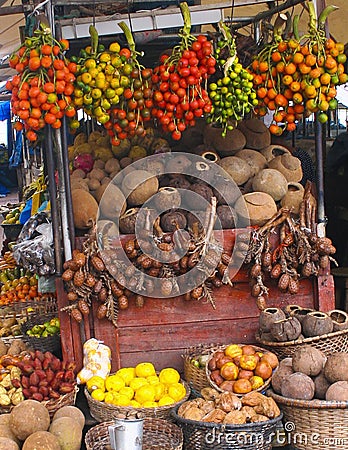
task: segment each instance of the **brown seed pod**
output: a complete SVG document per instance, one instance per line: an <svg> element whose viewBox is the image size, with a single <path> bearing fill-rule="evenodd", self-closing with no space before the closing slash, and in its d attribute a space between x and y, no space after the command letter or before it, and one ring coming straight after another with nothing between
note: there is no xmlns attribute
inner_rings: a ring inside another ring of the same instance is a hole
<svg viewBox="0 0 348 450"><path fill-rule="evenodd" d="M303 277L307 277L307 278L311 276L312 274L312 263L308 261L306 262L305 262L302 268L302 269L301 273Z"/></svg>
<svg viewBox="0 0 348 450"><path fill-rule="evenodd" d="M242 242L249 243L251 234L247 232L243 232L238 234L238 241Z"/></svg>
<svg viewBox="0 0 348 450"><path fill-rule="evenodd" d="M169 252L173 250L174 248L174 247L173 243L167 243L163 242L159 244L158 243L158 248L163 251Z"/></svg>
<svg viewBox="0 0 348 450"><path fill-rule="evenodd" d="M264 310L265 308L266 310L267 305L266 298L262 295L258 297L256 301L257 306L260 311Z"/></svg>
<svg viewBox="0 0 348 450"><path fill-rule="evenodd" d="M124 272L125 276L129 278L130 277L134 275L136 269L134 265L128 265L125 270Z"/></svg>
<svg viewBox="0 0 348 450"><path fill-rule="evenodd" d="M263 267L268 267L272 265L272 256L271 252L267 252L269 251L265 252L264 252L261 257L261 262Z"/></svg>
<svg viewBox="0 0 348 450"><path fill-rule="evenodd" d="M143 296L141 295L136 295L135 298L135 306L139 308L145 307L144 306L144 301L145 301Z"/></svg>
<svg viewBox="0 0 348 450"><path fill-rule="evenodd" d="M144 260L149 257L145 254L143 253L137 257L136 261L137 265L142 266L143 260Z"/></svg>
<svg viewBox="0 0 348 450"><path fill-rule="evenodd" d="M191 240L188 244L188 249L187 249L190 253L195 251L196 249L196 244L192 241Z"/></svg>
<svg viewBox="0 0 348 450"><path fill-rule="evenodd" d="M138 252L135 248L132 252L127 255L130 260L132 260L136 258L137 258L138 254Z"/></svg>
<svg viewBox="0 0 348 450"><path fill-rule="evenodd" d="M294 237L292 233L287 233L284 238L282 243L287 246L291 245L294 241Z"/></svg>
<svg viewBox="0 0 348 450"><path fill-rule="evenodd" d="M70 314L71 316L76 322L81 323L83 319L83 317L79 309L77 308L75 308L71 310Z"/></svg>
<svg viewBox="0 0 348 450"><path fill-rule="evenodd" d="M250 276L253 278L257 278L261 273L262 268L260 264L254 264L251 268L250 272Z"/></svg>
<svg viewBox="0 0 348 450"><path fill-rule="evenodd" d="M191 296L191 292L188 292L184 294L183 298L185 301L189 301L193 300Z"/></svg>
<svg viewBox="0 0 348 450"><path fill-rule="evenodd" d="M75 292L71 291L70 290L67 294L67 299L70 301L76 301L78 296L77 295Z"/></svg>
<svg viewBox="0 0 348 450"><path fill-rule="evenodd" d="M155 268L159 269L162 268L163 265L162 262L154 259L152 262L152 266Z"/></svg>
<svg viewBox="0 0 348 450"><path fill-rule="evenodd" d="M74 276L75 272L72 270L68 268L62 273L62 277L63 281L67 282L72 280Z"/></svg>
<svg viewBox="0 0 348 450"><path fill-rule="evenodd" d="M78 270L78 271L74 273L73 282L76 287L81 287L84 283L85 279L85 275L81 269Z"/></svg>
<svg viewBox="0 0 348 450"><path fill-rule="evenodd" d="M222 278L224 274L227 269L227 266L221 262L218 265L217 269L221 277L222 275Z"/></svg>
<svg viewBox="0 0 348 450"><path fill-rule="evenodd" d="M278 287L281 291L285 292L288 288L289 282L290 282L290 278L289 274L285 273L283 273L278 280Z"/></svg>
<svg viewBox="0 0 348 450"><path fill-rule="evenodd" d="M213 277L211 281L213 285L217 288L220 288L223 284L221 279L215 276L216 277Z"/></svg>
<svg viewBox="0 0 348 450"><path fill-rule="evenodd" d="M162 283L161 284L161 292L163 296L169 297L172 292L173 287L172 282L168 279L163 279Z"/></svg>
<svg viewBox="0 0 348 450"><path fill-rule="evenodd" d="M294 279L295 278L290 278L290 279L288 287L288 292L293 295L298 293L299 291L299 281Z"/></svg>
<svg viewBox="0 0 348 450"><path fill-rule="evenodd" d="M127 309L129 305L128 297L124 295L123 295L118 298L119 309L120 308L122 310Z"/></svg>
<svg viewBox="0 0 348 450"><path fill-rule="evenodd" d="M98 294L98 300L101 302L105 302L107 298L107 289L104 287L102 287Z"/></svg>
<svg viewBox="0 0 348 450"><path fill-rule="evenodd" d="M122 288L120 287L116 281L111 281L110 286L112 294L116 297L120 297L124 292Z"/></svg>
<svg viewBox="0 0 348 450"><path fill-rule="evenodd" d="M235 249L238 251L247 252L249 248L249 247L248 243L242 242L240 242L238 241L235 246Z"/></svg>
<svg viewBox="0 0 348 450"><path fill-rule="evenodd" d="M211 268L215 267L214 268L219 264L220 260L220 255L212 249L209 249L205 256L204 257L204 264L209 267Z"/></svg>
<svg viewBox="0 0 348 450"><path fill-rule="evenodd" d="M228 254L224 252L221 255L221 262L226 265L229 265L231 258L232 257Z"/></svg>
<svg viewBox="0 0 348 450"><path fill-rule="evenodd" d="M282 269L280 264L278 263L273 266L273 267L270 274L270 277L274 279L278 279L280 276L282 272Z"/></svg>
<svg viewBox="0 0 348 450"><path fill-rule="evenodd" d="M154 291L154 284L152 280L147 279L146 281L145 279L144 287L145 285L146 292L148 295L153 293Z"/></svg>
<svg viewBox="0 0 348 450"><path fill-rule="evenodd" d="M80 268L84 266L86 262L86 258L85 254L79 251L73 255L73 259L74 261L77 265Z"/></svg>
<svg viewBox="0 0 348 450"><path fill-rule="evenodd" d="M329 256L327 255L322 255L324 256L320 256L319 263L320 268L325 269L329 266L330 262Z"/></svg>
<svg viewBox="0 0 348 450"><path fill-rule="evenodd" d="M99 279L100 280L97 280L93 288L93 292L97 294L99 293L103 286L103 281Z"/></svg>
<svg viewBox="0 0 348 450"><path fill-rule="evenodd" d="M124 249L127 254L132 253L135 248L135 244L133 239L129 240L125 243L124 248Z"/></svg>
<svg viewBox="0 0 348 450"><path fill-rule="evenodd" d="M133 276L134 277L132 277L128 280L127 287L131 290L132 290L136 287L138 282L137 278Z"/></svg>
<svg viewBox="0 0 348 450"><path fill-rule="evenodd" d="M92 256L90 260L92 265L96 271L101 272L105 270L105 266L103 261L102 260L102 259L95 255L93 256Z"/></svg>
<svg viewBox="0 0 348 450"><path fill-rule="evenodd" d="M194 299L198 299L202 297L203 291L203 287L201 286L199 286L195 288L191 291L191 297Z"/></svg>
<svg viewBox="0 0 348 450"><path fill-rule="evenodd" d="M88 273L86 278L85 283L88 287L92 287L96 284L96 280L94 276L90 273Z"/></svg>
<svg viewBox="0 0 348 450"><path fill-rule="evenodd" d="M155 247L153 242L151 241L140 241L140 246L142 251L147 254L153 254L154 250Z"/></svg>
<svg viewBox="0 0 348 450"><path fill-rule="evenodd" d="M83 315L88 315L90 311L90 309L86 301L81 299L78 302L78 308Z"/></svg>
<svg viewBox="0 0 348 450"><path fill-rule="evenodd" d="M97 317L99 320L105 318L107 313L107 306L104 304L102 304L98 307L97 312Z"/></svg>
<svg viewBox="0 0 348 450"><path fill-rule="evenodd" d="M190 254L188 261L188 266L189 268L193 268L199 261L199 253L197 252Z"/></svg>
<svg viewBox="0 0 348 450"><path fill-rule="evenodd" d="M150 268L147 272L148 275L152 277L158 277L160 273L160 269L152 267L153 268Z"/></svg>
<svg viewBox="0 0 348 450"><path fill-rule="evenodd" d="M241 251L238 250L234 251L233 255L233 259L239 261L244 260L246 256L246 252L245 251Z"/></svg>
<svg viewBox="0 0 348 450"><path fill-rule="evenodd" d="M149 269L152 265L153 260L149 257L147 257L143 259L141 264L142 268L146 270L147 269Z"/></svg>
<svg viewBox="0 0 348 450"><path fill-rule="evenodd" d="M261 293L261 286L258 284L254 284L251 289L251 295L254 297L259 297Z"/></svg>
<svg viewBox="0 0 348 450"><path fill-rule="evenodd" d="M116 280L121 287L122 287L126 286L127 282L126 278L122 273L118 273L117 278L116 276Z"/></svg>
<svg viewBox="0 0 348 450"><path fill-rule="evenodd" d="M187 270L188 265L188 261L189 257L186 255L184 255L180 260L180 267L185 270Z"/></svg>

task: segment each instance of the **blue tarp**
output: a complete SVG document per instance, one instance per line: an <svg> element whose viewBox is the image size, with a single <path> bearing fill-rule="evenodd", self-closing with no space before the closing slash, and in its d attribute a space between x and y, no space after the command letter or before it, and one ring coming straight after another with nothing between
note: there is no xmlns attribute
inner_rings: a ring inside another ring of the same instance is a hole
<svg viewBox="0 0 348 450"><path fill-rule="evenodd" d="M6 101L4 102L0 102L0 121L11 119L10 106L10 101Z"/></svg>

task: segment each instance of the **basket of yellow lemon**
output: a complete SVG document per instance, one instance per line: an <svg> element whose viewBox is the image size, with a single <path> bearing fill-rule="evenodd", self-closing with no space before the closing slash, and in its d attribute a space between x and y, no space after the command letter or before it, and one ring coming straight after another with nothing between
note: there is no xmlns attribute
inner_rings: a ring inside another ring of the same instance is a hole
<svg viewBox="0 0 348 450"><path fill-rule="evenodd" d="M167 419L171 420L171 410L188 399L190 395L190 387L185 381L181 380L179 372L173 368L164 368L160 372L156 372L154 365L149 362L143 362L133 367L121 368L115 373L103 378L98 376L94 376L87 381L84 392L88 403L91 415L99 422L103 422L114 419L120 414L128 414L132 412L142 413L144 417Z"/></svg>

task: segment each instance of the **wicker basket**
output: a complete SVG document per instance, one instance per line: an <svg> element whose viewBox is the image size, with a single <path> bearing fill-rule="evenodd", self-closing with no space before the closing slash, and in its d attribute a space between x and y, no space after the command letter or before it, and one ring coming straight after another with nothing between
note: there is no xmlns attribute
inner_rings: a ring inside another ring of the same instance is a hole
<svg viewBox="0 0 348 450"><path fill-rule="evenodd" d="M206 376L209 381L211 387L215 389L220 392L224 392L223 391L216 383L211 380L210 376L211 372L208 366L209 364L209 360L206 366ZM265 392L271 382L272 376L266 380L264 384L257 389L255 389L255 391L260 392ZM265 349L254 345L251 347L254 347L255 351L259 352L266 353L269 351ZM221 347L221 350L224 350L227 346L225 345ZM236 394L234 395L241 396L246 395L244 394ZM210 359L214 356L213 352ZM246 344L237 344L241 346ZM274 374L274 370L277 370L275 368L273 371Z"/></svg>
<svg viewBox="0 0 348 450"><path fill-rule="evenodd" d="M231 450L235 449L252 450L270 450L272 447L272 442L277 424L282 420L282 414L276 418L263 422L243 424L239 425L225 424L220 424L190 420L182 417L177 414L178 407L172 413L175 422L182 428L184 437L184 450Z"/></svg>
<svg viewBox="0 0 348 450"><path fill-rule="evenodd" d="M175 424L162 419L147 418L144 420L143 431L143 435L142 450L181 450L183 447L183 437L182 430ZM110 444L108 428L109 425L114 425L115 421L108 421L95 426L86 433L85 439L86 449L89 450L111 450Z"/></svg>
<svg viewBox="0 0 348 450"><path fill-rule="evenodd" d="M91 416L95 418L99 422L109 421L117 417L117 415L121 413L126 415L132 412L142 413L145 418L152 418L171 419L171 412L176 406L181 404L189 398L191 391L189 385L185 381L181 381L185 387L186 391L185 397L177 403L169 405L153 408L143 408L125 407L113 405L98 401L92 398L86 387L84 391L89 407Z"/></svg>
<svg viewBox="0 0 348 450"><path fill-rule="evenodd" d="M57 313L50 313L48 314L34 315L28 318L28 320L22 324L22 329L23 337L26 342L31 348L39 350L43 352L48 351L54 353L60 350L61 344L60 337L60 333L50 336L38 338L27 335L26 332L31 329L34 325L41 324L52 319L52 318L57 317Z"/></svg>
<svg viewBox="0 0 348 450"><path fill-rule="evenodd" d="M256 341L265 348L276 354L280 360L292 356L296 349L300 346L307 344L320 350L327 356L337 352L348 352L348 329L323 335L291 341L283 342L271 342L262 340L258 334L256 336Z"/></svg>
<svg viewBox="0 0 348 450"><path fill-rule="evenodd" d="M197 367L191 363L192 359L196 359L203 355L209 355L223 347L223 344L211 343L213 344L201 344L196 346L192 346L186 349L182 355L184 362L184 376L185 380L189 383L190 387L198 393L204 388L210 386L209 380L207 378L206 371L204 367Z"/></svg>
<svg viewBox="0 0 348 450"><path fill-rule="evenodd" d="M301 400L286 398L274 393L275 392L269 389L268 393L276 402L283 412L284 422L284 428L288 433L289 444L299 450L335 450L339 449L346 450L348 445L348 401Z"/></svg>
<svg viewBox="0 0 348 450"><path fill-rule="evenodd" d="M30 317L36 314L58 314L57 299L53 296L46 296L37 300L33 300L22 302L18 302L14 303L9 306L4 306L0 307L0 319L15 315L19 319L25 319Z"/></svg>

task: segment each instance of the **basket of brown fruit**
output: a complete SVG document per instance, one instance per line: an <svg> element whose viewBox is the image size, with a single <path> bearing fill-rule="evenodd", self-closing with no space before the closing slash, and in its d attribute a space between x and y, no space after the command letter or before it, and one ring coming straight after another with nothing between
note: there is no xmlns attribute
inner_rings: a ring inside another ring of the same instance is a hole
<svg viewBox="0 0 348 450"><path fill-rule="evenodd" d="M253 391L263 391L269 386L274 371L278 366L279 362L277 356L273 353L255 345L231 344L223 347L212 354L206 365L206 374L211 386L220 392L229 391L237 395L243 395Z"/></svg>
<svg viewBox="0 0 348 450"><path fill-rule="evenodd" d="M272 440L276 426L282 420L282 415L275 401L259 392L251 392L240 398L230 392L219 392L212 388L203 388L201 392L202 397L185 402L174 410L172 414L176 422L183 430L185 450L230 450L243 448L245 450L270 450L272 446Z"/></svg>
<svg viewBox="0 0 348 450"><path fill-rule="evenodd" d="M280 361L279 367L272 380L272 388L266 393L277 402L284 416L284 422L291 425L289 440L298 450L335 450L339 448L347 448L346 442L348 430L348 352L338 352L327 356L318 348L308 345L303 345L295 350L292 357L288 357Z"/></svg>

